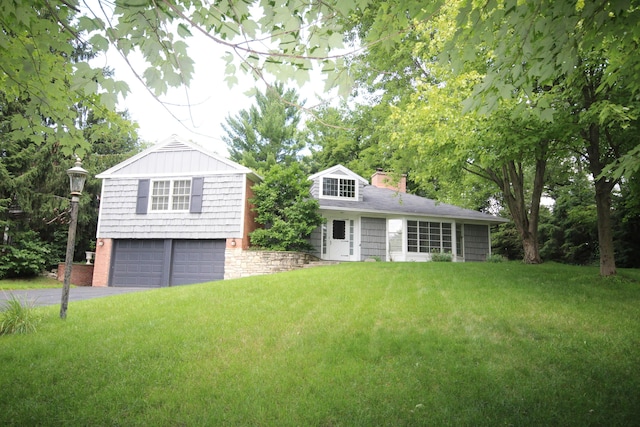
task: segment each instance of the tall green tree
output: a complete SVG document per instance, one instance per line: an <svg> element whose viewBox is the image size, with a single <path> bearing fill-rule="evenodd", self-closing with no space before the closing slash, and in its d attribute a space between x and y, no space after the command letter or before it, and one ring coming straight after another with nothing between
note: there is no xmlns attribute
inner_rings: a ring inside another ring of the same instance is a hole
<svg viewBox="0 0 640 427"><path fill-rule="evenodd" d="M597 216L594 195L594 188L588 177L588 173L584 169L580 163L574 160L569 163L572 167L573 171L565 180L555 182L550 186L547 193L553 201L552 212L546 223L542 225L541 240L543 246L541 251L545 259L574 264L590 264L598 260Z"/></svg>
<svg viewBox="0 0 640 427"><path fill-rule="evenodd" d="M378 168L388 169L390 165L387 156L380 152L381 147L380 142L383 134L381 130L386 118L388 107L383 104L379 104L374 106L360 105L350 108L346 104L339 107L325 107L315 112L314 116L305 123L306 137L311 152L310 161L312 173L340 164L363 176L369 176Z"/></svg>
<svg viewBox="0 0 640 427"><path fill-rule="evenodd" d="M285 90L283 84L278 84L272 87L268 87L264 93L258 92L255 96L255 104L247 110L243 110L234 117L228 116L222 126L227 134L222 139L227 144L231 159L257 171L264 172L276 164L283 164L287 165L297 161L300 150L304 147L304 140L298 128L301 117L301 111L297 93L292 89Z"/></svg>

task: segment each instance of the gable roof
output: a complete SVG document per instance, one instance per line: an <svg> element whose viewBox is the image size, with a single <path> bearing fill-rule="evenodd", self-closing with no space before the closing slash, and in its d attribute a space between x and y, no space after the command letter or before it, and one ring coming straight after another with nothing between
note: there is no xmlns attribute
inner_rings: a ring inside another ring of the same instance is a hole
<svg viewBox="0 0 640 427"><path fill-rule="evenodd" d="M101 179L114 177L125 178L153 176L196 176L209 175L223 173L240 173L249 175L253 181L262 179L248 168L207 150L201 146L172 135L172 136L116 165L97 175Z"/></svg>
<svg viewBox="0 0 640 427"><path fill-rule="evenodd" d="M366 185L369 184L368 180L360 176L349 169L339 164L319 172L309 177L310 180L314 180L321 176L332 175L343 175L361 182Z"/></svg>

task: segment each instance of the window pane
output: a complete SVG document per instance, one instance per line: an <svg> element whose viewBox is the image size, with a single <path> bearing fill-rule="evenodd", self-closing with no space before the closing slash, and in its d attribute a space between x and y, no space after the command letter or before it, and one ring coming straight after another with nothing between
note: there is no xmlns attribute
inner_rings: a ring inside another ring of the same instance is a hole
<svg viewBox="0 0 640 427"><path fill-rule="evenodd" d="M333 223L332 238L336 240L344 240L346 236L346 221L342 220L334 220Z"/></svg>
<svg viewBox="0 0 640 427"><path fill-rule="evenodd" d="M392 252L403 252L403 238L402 234L403 232L402 227L403 223L402 220L394 219L388 221L389 237L389 250Z"/></svg>
<svg viewBox="0 0 640 427"><path fill-rule="evenodd" d="M431 221L429 229L429 246L430 252L440 252L441 248L440 223L432 222Z"/></svg>
<svg viewBox="0 0 640 427"><path fill-rule="evenodd" d="M418 252L418 221L407 221L407 248L409 252Z"/></svg>
<svg viewBox="0 0 640 427"><path fill-rule="evenodd" d="M181 180L179 181L174 181L173 187L172 210L189 210L190 193L191 183L189 180Z"/></svg>
<svg viewBox="0 0 640 427"><path fill-rule="evenodd" d="M349 179L340 179L340 197L353 198L355 198L355 180Z"/></svg>
<svg viewBox="0 0 640 427"><path fill-rule="evenodd" d="M322 254L326 254L327 252L327 226L326 224L322 224Z"/></svg>
<svg viewBox="0 0 640 427"><path fill-rule="evenodd" d="M336 178L323 178L323 195L328 196L338 196L338 179Z"/></svg>
<svg viewBox="0 0 640 427"><path fill-rule="evenodd" d="M169 193L170 185L170 181L155 181L154 183L153 181L153 186L152 195L157 196L155 195L161 196L168 195Z"/></svg>
<svg viewBox="0 0 640 427"><path fill-rule="evenodd" d="M155 181L153 183L151 201L151 210L169 210L169 203L170 181Z"/></svg>
<svg viewBox="0 0 640 427"><path fill-rule="evenodd" d="M450 223L442 223L442 248L443 252L447 253L451 253L452 251L452 228Z"/></svg>
<svg viewBox="0 0 640 427"><path fill-rule="evenodd" d="M349 241L350 255L353 255L354 251L354 222L355 221L351 220L350 221Z"/></svg>

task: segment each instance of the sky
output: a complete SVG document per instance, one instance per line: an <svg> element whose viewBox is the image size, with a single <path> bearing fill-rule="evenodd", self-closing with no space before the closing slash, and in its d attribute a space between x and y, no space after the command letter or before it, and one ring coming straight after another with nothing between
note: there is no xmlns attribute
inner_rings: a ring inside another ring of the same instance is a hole
<svg viewBox="0 0 640 427"><path fill-rule="evenodd" d="M195 70L194 77L189 87L171 89L167 94L160 97L164 105L155 98L135 76L130 67L118 53L111 50L106 55L94 60L95 66L108 66L115 70L115 77L128 83L131 92L118 102L118 110L128 110L131 119L139 124L138 132L142 141L154 143L162 141L174 134L224 156L229 155L222 137L225 133L221 126L229 115L234 117L242 110L248 109L253 103L253 97L245 93L257 86L261 92L266 88L263 82L255 82L252 77L238 73L238 84L230 88L224 80L225 63L222 59L224 49L211 40L196 36L188 41L189 53L195 62ZM324 84L318 75L302 88L297 88L301 100L306 98L308 106L318 102L320 91ZM139 76L144 72L145 64L134 56L129 59Z"/></svg>

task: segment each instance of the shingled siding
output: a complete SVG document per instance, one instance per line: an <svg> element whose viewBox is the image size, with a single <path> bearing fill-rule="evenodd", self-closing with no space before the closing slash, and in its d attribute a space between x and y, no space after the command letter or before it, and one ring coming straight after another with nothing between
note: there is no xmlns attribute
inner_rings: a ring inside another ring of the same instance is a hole
<svg viewBox="0 0 640 427"><path fill-rule="evenodd" d="M242 237L243 189L246 177L242 174L221 174L204 177L202 204L202 213L196 213L169 211L165 212L148 212L144 214L136 214L136 205L138 186L138 179L120 179L110 178L104 180L101 204L101 213L98 234L98 238L129 239L143 238L148 239L166 238L181 239L216 239L234 237Z"/></svg>
<svg viewBox="0 0 640 427"><path fill-rule="evenodd" d="M380 258L380 260L386 260L386 219L382 218L373 218L363 217L361 220L361 260L364 260L368 258Z"/></svg>
<svg viewBox="0 0 640 427"><path fill-rule="evenodd" d="M464 224L464 255L465 261L485 261L490 252L489 233L488 225L482 225Z"/></svg>

